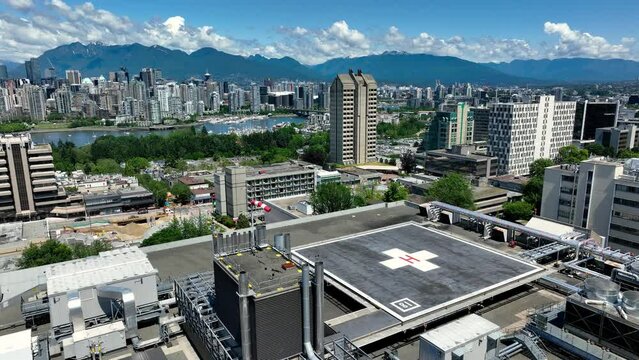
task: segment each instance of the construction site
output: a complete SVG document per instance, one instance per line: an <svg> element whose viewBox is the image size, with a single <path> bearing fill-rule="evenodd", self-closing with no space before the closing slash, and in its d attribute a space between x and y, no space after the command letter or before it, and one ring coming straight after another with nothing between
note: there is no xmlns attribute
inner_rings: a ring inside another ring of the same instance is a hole
<svg viewBox="0 0 639 360"><path fill-rule="evenodd" d="M527 226L435 201L419 205L403 201L272 223L234 232L214 233L208 238L187 240L141 248L129 247L101 253L96 257L0 274L2 305L0 312L0 359L215 359L219 360L332 359L639 359L639 257L608 249L584 229L566 229L540 217Z"/></svg>

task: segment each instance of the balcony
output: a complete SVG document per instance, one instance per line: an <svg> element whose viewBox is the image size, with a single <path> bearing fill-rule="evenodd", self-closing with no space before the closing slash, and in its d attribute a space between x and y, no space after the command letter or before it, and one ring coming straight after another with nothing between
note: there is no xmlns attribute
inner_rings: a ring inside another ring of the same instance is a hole
<svg viewBox="0 0 639 360"><path fill-rule="evenodd" d="M28 155L50 155L52 152L51 148L47 146L42 146L44 147L37 147L28 150Z"/></svg>
<svg viewBox="0 0 639 360"><path fill-rule="evenodd" d="M33 178L42 177L53 177L55 176L55 172L53 171L39 171L31 173L31 177ZM2 180L1 175L0 176L0 180Z"/></svg>
<svg viewBox="0 0 639 360"><path fill-rule="evenodd" d="M29 166L30 170L40 170L53 169L54 167L53 163L46 163L42 164L34 164Z"/></svg>
<svg viewBox="0 0 639 360"><path fill-rule="evenodd" d="M51 185L49 186L37 187L33 188L33 192L38 193L54 191L57 191L58 187L55 185Z"/></svg>
<svg viewBox="0 0 639 360"><path fill-rule="evenodd" d="M50 155L43 155L41 156L37 156L31 157L29 158L29 162L51 162L53 161L53 157Z"/></svg>

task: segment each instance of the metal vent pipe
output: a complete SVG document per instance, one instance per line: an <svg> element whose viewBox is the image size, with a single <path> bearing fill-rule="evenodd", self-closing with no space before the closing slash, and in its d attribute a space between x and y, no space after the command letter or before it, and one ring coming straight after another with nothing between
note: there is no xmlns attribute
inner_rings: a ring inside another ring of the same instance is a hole
<svg viewBox="0 0 639 360"><path fill-rule="evenodd" d="M310 360L319 360L314 351L311 338L311 322L310 315L311 311L310 306L310 276L309 265L305 263L302 266L302 281L301 279L302 290L303 323L303 344L306 357Z"/></svg>
<svg viewBox="0 0 639 360"><path fill-rule="evenodd" d="M252 360L251 345L251 337L250 320L248 299L249 293L249 285L248 276L245 271L241 271L239 275L238 293L240 302L240 307L239 311L240 317L240 328L241 342L242 360Z"/></svg>
<svg viewBox="0 0 639 360"><path fill-rule="evenodd" d="M322 358L324 354L324 329L323 314L324 292L324 266L322 261L315 263L315 339L315 351L320 358Z"/></svg>
<svg viewBox="0 0 639 360"><path fill-rule="evenodd" d="M81 304L81 300L78 290L74 290L67 293L68 300L68 305L70 320L73 326L73 331L77 332L85 330L85 326Z"/></svg>

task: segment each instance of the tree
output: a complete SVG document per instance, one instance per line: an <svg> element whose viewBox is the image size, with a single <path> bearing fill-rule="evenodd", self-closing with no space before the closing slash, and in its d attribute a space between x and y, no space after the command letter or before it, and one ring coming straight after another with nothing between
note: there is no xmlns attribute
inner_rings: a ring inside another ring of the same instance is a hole
<svg viewBox="0 0 639 360"><path fill-rule="evenodd" d="M310 197L310 201L315 213L320 214L349 209L353 207L353 196L352 196L349 188L337 182L332 182L319 185Z"/></svg>
<svg viewBox="0 0 639 360"><path fill-rule="evenodd" d="M584 149L581 149L574 145L571 145L560 148L558 152L559 152L557 159L557 163L564 164L577 164L583 161L588 159L589 155L588 150Z"/></svg>
<svg viewBox="0 0 639 360"><path fill-rule="evenodd" d="M532 162L529 166L529 175L532 177L539 177L543 178L545 169L546 168L555 164L554 163L551 159L544 158L540 158Z"/></svg>
<svg viewBox="0 0 639 360"><path fill-rule="evenodd" d="M525 220L529 220L533 215L534 210L533 205L525 201L518 201L514 202L510 202L503 205L503 210L504 218L510 221Z"/></svg>
<svg viewBox="0 0 639 360"><path fill-rule="evenodd" d="M400 161L402 170L406 173L414 173L417 165L416 157L415 154L411 151L406 151L400 155Z"/></svg>
<svg viewBox="0 0 639 360"><path fill-rule="evenodd" d="M384 193L384 202L392 202L407 199L408 195L408 190L402 185L398 182L393 181L388 185L388 189Z"/></svg>
<svg viewBox="0 0 639 360"><path fill-rule="evenodd" d="M433 183L427 192L428 197L432 198L432 199L468 209L474 209L474 199L470 183L465 177L458 173L450 173Z"/></svg>
<svg viewBox="0 0 639 360"><path fill-rule="evenodd" d="M171 188L171 192L175 197L176 201L182 204L188 203L191 199L192 194L190 188L186 185L180 182L178 182Z"/></svg>
<svg viewBox="0 0 639 360"><path fill-rule="evenodd" d="M313 145L306 148L302 156L302 160L312 163L317 165L324 166L327 160L328 156L327 152L322 145Z"/></svg>
<svg viewBox="0 0 639 360"><path fill-rule="evenodd" d="M242 229L250 227L251 225L249 218L244 214L243 213L239 215L235 226L237 230L238 229Z"/></svg>
<svg viewBox="0 0 639 360"><path fill-rule="evenodd" d="M544 178L536 176L538 177L532 177L524 187L523 189L524 201L525 201L534 206L535 212L537 213L541 207L541 206Z"/></svg>
<svg viewBox="0 0 639 360"><path fill-rule="evenodd" d="M102 174L107 174L119 173L123 170L118 163L112 159L98 159L95 165L93 166L92 171L93 173Z"/></svg>
<svg viewBox="0 0 639 360"><path fill-rule="evenodd" d="M69 246L56 240L48 240L39 245L32 243L24 250L23 250L21 258L17 262L18 267L23 268L27 268L45 265L64 261L73 260L73 251Z"/></svg>
<svg viewBox="0 0 639 360"><path fill-rule="evenodd" d="M149 162L146 158L140 157L134 157L126 161L124 170L124 174L130 176L136 175L140 173L140 171L145 169L149 167Z"/></svg>
<svg viewBox="0 0 639 360"><path fill-rule="evenodd" d="M614 150L610 147L604 147L603 145L596 143L591 143L593 144L588 144L583 147L591 154L599 156L613 156L614 154Z"/></svg>
<svg viewBox="0 0 639 360"><path fill-rule="evenodd" d="M636 152L630 149L623 149L618 152L617 157L618 158L622 159L633 158L639 157L639 152Z"/></svg>

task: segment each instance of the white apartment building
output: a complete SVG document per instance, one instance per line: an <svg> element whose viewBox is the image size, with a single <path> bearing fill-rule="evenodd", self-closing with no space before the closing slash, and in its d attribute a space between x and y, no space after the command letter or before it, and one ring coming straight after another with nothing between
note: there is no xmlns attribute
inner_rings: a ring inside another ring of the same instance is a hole
<svg viewBox="0 0 639 360"><path fill-rule="evenodd" d="M540 97L538 103L497 103L492 105L489 117L489 141L490 155L498 157L498 174L528 175L530 164L535 160L541 158L555 158L558 153L558 149L571 144L573 132L576 104L575 102L567 102L555 101L554 96L545 95Z"/></svg>
<svg viewBox="0 0 639 360"><path fill-rule="evenodd" d="M630 159L625 166L621 163L606 161L601 158L594 158L582 162L578 165L559 165L547 168L545 172L542 199L541 216L576 226L590 229L607 239L608 245L614 249L618 249L635 253L639 253L639 184L638 171L639 159Z"/></svg>

